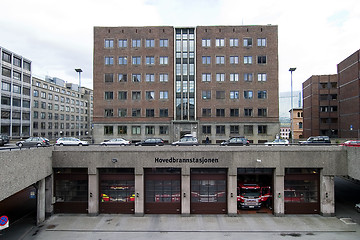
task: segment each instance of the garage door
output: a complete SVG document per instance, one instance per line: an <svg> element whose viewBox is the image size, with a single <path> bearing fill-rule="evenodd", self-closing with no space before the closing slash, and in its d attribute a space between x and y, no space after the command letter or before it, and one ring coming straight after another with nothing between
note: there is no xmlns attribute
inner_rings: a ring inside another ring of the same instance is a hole
<svg viewBox="0 0 360 240"><path fill-rule="evenodd" d="M227 176L227 169L191 169L191 214L223 214L227 213L227 186L226 182Z"/></svg>

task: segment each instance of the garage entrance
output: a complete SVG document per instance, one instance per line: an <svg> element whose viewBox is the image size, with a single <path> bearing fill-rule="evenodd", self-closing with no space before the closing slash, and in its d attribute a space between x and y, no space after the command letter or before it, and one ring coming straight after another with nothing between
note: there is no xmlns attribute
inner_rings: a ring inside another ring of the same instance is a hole
<svg viewBox="0 0 360 240"><path fill-rule="evenodd" d="M181 168L152 168L150 169L144 169L145 177L145 214L181 214Z"/></svg>
<svg viewBox="0 0 360 240"><path fill-rule="evenodd" d="M190 206L192 214L227 214L227 169L211 169L205 168L203 169L191 169L191 204Z"/></svg>
<svg viewBox="0 0 360 240"><path fill-rule="evenodd" d="M55 168L54 171L54 188L55 196L54 213L88 213L88 168Z"/></svg>
<svg viewBox="0 0 360 240"><path fill-rule="evenodd" d="M312 169L288 168L285 169L284 188L285 214L320 214L320 169Z"/></svg>
<svg viewBox="0 0 360 240"><path fill-rule="evenodd" d="M100 193L99 210L100 213L127 214L131 214L134 213L135 191L135 182L134 169L124 168L112 168L110 169L99 169L99 189Z"/></svg>
<svg viewBox="0 0 360 240"><path fill-rule="evenodd" d="M274 169L268 168L237 168L237 201L238 213L241 214L266 213L273 214L273 203L272 199L273 193L273 175Z"/></svg>

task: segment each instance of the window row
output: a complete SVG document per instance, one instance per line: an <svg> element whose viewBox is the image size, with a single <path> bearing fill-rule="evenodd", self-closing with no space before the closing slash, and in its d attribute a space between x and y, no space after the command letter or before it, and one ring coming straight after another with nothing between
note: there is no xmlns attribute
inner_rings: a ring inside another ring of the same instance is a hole
<svg viewBox="0 0 360 240"><path fill-rule="evenodd" d="M241 59L239 56L229 56L228 60L228 64L232 64L232 65L240 63ZM219 65L225 65L226 63L226 56L215 56L215 63ZM257 62L255 63L260 64L266 64L267 62L267 56L257 56L256 58ZM243 56L243 64L253 64L253 56ZM202 64L206 65L210 65L211 63L211 56L202 56Z"/></svg>
<svg viewBox="0 0 360 240"><path fill-rule="evenodd" d="M118 64L121 65L126 65L129 63L130 63L128 60L132 59L131 60L131 64L134 65L141 65L145 57L145 62L143 62L147 65L155 65L155 56L144 56L146 57L140 56L132 56L131 58L127 56L119 56L118 59ZM169 57L167 56L159 56L161 57L156 57L157 60L156 60L159 65L168 65L169 63ZM114 57L112 56L105 56L104 61L105 61L105 65L114 65Z"/></svg>
<svg viewBox="0 0 360 240"><path fill-rule="evenodd" d="M116 98L115 95L116 94L112 91L105 91L104 94L104 99L107 100L112 100ZM134 100L141 100L142 98L141 94L142 95L141 91L132 91L131 94L131 99ZM117 99L122 100L127 100L128 98L128 92L126 91L118 91L118 95ZM145 91L145 99L148 100L154 100L155 98L155 91ZM169 99L169 95L168 91L159 91L158 99L165 100Z"/></svg>
<svg viewBox="0 0 360 240"><path fill-rule="evenodd" d="M70 98L57 95L53 95L52 93L48 93L44 92L41 91L39 95L39 90L34 90L33 92L33 96L36 97L40 97L43 99L45 99L59 101L62 103L66 103L78 106L83 106L87 107L88 106L88 102L80 101L76 99L72 99Z"/></svg>
<svg viewBox="0 0 360 240"><path fill-rule="evenodd" d="M215 76L216 81L219 82L224 82L226 79L226 75L228 75L228 77L227 79L231 82L238 82L240 78L240 74L238 73L227 73L229 74L221 73L216 73ZM252 73L244 73L243 76L243 81L248 82L249 82L253 81L254 77L254 74ZM212 80L212 74L210 73L202 73L202 82L211 82ZM266 82L267 80L267 73L258 73L257 76L257 81L262 82Z"/></svg>
<svg viewBox="0 0 360 240"><path fill-rule="evenodd" d="M144 130L146 135L153 135L157 134L162 135L168 135L169 133L169 126L145 126L142 130L142 126L133 126L129 127L125 125L120 125L122 126L117 126L117 130L115 126L104 126L104 135L114 135L116 130L118 135L125 135L129 134L134 135L141 135Z"/></svg>
<svg viewBox="0 0 360 240"><path fill-rule="evenodd" d="M145 82L155 82L155 80L159 81L160 82L168 82L169 80L169 75L166 73L155 74L153 73L142 74L138 73L132 73L134 74L129 74L129 78L131 75L131 81L134 82L141 82L145 80ZM105 73L104 76L104 81L108 83L114 82L114 77L115 79L116 75L112 73ZM128 80L128 74L124 73L121 73L117 74L117 81L120 82L127 82ZM145 79L141 79L143 78L144 75L145 77Z"/></svg>
<svg viewBox="0 0 360 240"><path fill-rule="evenodd" d="M34 108L38 108L51 110L65 112L79 113L79 108L74 108L76 107L62 105L56 104L51 103L41 102L40 107L38 101L34 101L33 109ZM85 113L86 115L88 111L89 110L81 108L80 111L81 114Z"/></svg>
<svg viewBox="0 0 360 240"><path fill-rule="evenodd" d="M6 82L2 82L1 85L1 90L5 92L11 92L19 94L24 94L22 95L30 96L30 88L25 87L21 87L21 86L15 84L11 85L10 83Z"/></svg>
<svg viewBox="0 0 360 240"><path fill-rule="evenodd" d="M226 46L226 42L225 38L218 38L214 39L204 38L202 40L202 47L211 47L212 43L213 45L215 40L215 46L218 47L224 47ZM247 47L252 47L254 43L253 40L253 38L248 37L244 37L242 41L242 46ZM239 44L241 44L241 42L239 42L239 38L229 38L228 40L229 47L239 47ZM257 38L256 45L259 47L266 47L267 45L267 39L265 38Z"/></svg>
<svg viewBox="0 0 360 240"><path fill-rule="evenodd" d="M229 95L229 99L239 99L240 97L240 91L234 90L230 90ZM254 98L254 94L252 90L247 90L243 91L243 98L246 99L252 99ZM203 90L202 93L202 99L211 99L212 97L212 91L210 90ZM215 91L215 98L218 99L225 99L226 97L226 91ZM265 90L260 90L258 91L257 92L257 98L260 99L267 99L267 91Z"/></svg>
<svg viewBox="0 0 360 240"><path fill-rule="evenodd" d="M12 106L27 108L30 108L30 100L22 100L14 97L13 99L12 97ZM2 105L6 105L11 106L11 98L3 95L2 97L1 95L1 103ZM22 106L21 104L22 102Z"/></svg>
<svg viewBox="0 0 360 240"><path fill-rule="evenodd" d="M14 56L13 55L13 59L12 64L16 66L21 68L23 64L23 68L26 70L31 71L31 63L27 61L24 60L24 62L20 57ZM11 53L10 53L3 51L2 54L2 59L3 61L11 64L11 60L12 56Z"/></svg>
<svg viewBox="0 0 360 240"><path fill-rule="evenodd" d="M1 112L1 119L15 119L30 120L30 112L26 112L14 111L6 110L2 109Z"/></svg>
<svg viewBox="0 0 360 240"><path fill-rule="evenodd" d="M169 110L165 108L166 109L159 109L158 113L156 115L155 113L155 109L146 109L145 111L145 115L143 116L142 111L145 109L137 108L133 108L128 110L127 108L120 108L118 109L117 110L117 117L163 117L169 117ZM104 109L104 117L114 117L116 113L115 113L114 109L110 108L106 108L108 109Z"/></svg>
<svg viewBox="0 0 360 240"><path fill-rule="evenodd" d="M217 125L214 127L213 127L210 125L203 125L202 128L202 133L207 135L212 134L212 131L215 131L216 134L221 134L221 135L226 133L226 129L228 126L229 130L230 134L240 134L240 126L238 125L233 125L227 126L223 125ZM253 135L254 133L254 125L243 125L244 135ZM267 125L258 125L257 128L257 134L267 134Z"/></svg>
<svg viewBox="0 0 360 240"><path fill-rule="evenodd" d="M45 89L49 89L50 91L54 91L58 93L74 96L72 97L79 97L79 93L77 92L67 90L52 86L53 85L48 86L48 84L44 83L45 84L41 84L41 82L35 82L35 86L38 87Z"/></svg>
<svg viewBox="0 0 360 240"><path fill-rule="evenodd" d="M117 47L120 48L127 48L130 46L133 48L141 48L142 44L145 48L164 47L168 47L169 45L169 40L167 39L156 39L158 40L152 39L129 39L131 40L125 39L118 39L117 42ZM111 39L104 39L104 48L114 48L116 42L115 41L117 40Z"/></svg>
<svg viewBox="0 0 360 240"><path fill-rule="evenodd" d="M79 123L63 123L53 122L55 123L49 122L40 122L40 126L39 127L39 122L33 122L33 129L40 129L44 130L49 129L79 129ZM81 124L80 127L82 129L87 129L89 125L85 124ZM68 136L68 134L65 135ZM35 132L34 135L35 137ZM50 137L50 132L49 135ZM74 136L73 134L72 136Z"/></svg>
<svg viewBox="0 0 360 240"><path fill-rule="evenodd" d="M74 121L79 121L79 116L77 115L61 114L49 112L48 113L44 112L40 112L40 115L38 111L34 111L33 114L33 119L39 119L55 120ZM81 123L83 121L88 121L88 117L86 116L81 116L80 119Z"/></svg>
<svg viewBox="0 0 360 240"><path fill-rule="evenodd" d="M19 73L21 72L13 71L12 76L13 79L16 80L20 81L23 80L23 82L28 83L32 82L31 81L31 79L30 75L24 74ZM10 78L11 78L11 69L4 67L2 67L2 76L4 76Z"/></svg>
<svg viewBox="0 0 360 240"><path fill-rule="evenodd" d="M202 111L202 117L214 117L212 116L221 117L241 117L239 108L232 108L228 109L222 108L216 108L215 111L215 113L211 112L215 109L208 108L203 108ZM254 112L253 108L245 108L244 107L242 116L245 117L254 117ZM267 117L267 108L258 108L257 111L257 117Z"/></svg>

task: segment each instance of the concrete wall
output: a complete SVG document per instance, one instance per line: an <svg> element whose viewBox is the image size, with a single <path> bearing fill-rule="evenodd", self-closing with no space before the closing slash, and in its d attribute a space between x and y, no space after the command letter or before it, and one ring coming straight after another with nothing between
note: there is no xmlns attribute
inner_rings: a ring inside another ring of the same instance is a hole
<svg viewBox="0 0 360 240"><path fill-rule="evenodd" d="M347 151L348 167L348 176L355 179L360 180L360 148L358 147L347 147Z"/></svg>

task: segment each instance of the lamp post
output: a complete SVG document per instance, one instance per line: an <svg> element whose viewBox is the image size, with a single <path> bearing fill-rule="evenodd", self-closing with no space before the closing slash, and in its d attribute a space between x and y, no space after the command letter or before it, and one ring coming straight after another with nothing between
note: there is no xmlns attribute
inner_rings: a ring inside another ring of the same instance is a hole
<svg viewBox="0 0 360 240"><path fill-rule="evenodd" d="M81 111L80 107L81 107L80 101L81 91L80 93L81 83L81 75L82 69L79 68L74 70L78 73L79 83L78 89L79 95L79 133L78 131L79 138L80 140L81 133L80 129L81 121Z"/></svg>
<svg viewBox="0 0 360 240"><path fill-rule="evenodd" d="M296 68L290 68L289 70L291 73L291 142L293 145L293 139L294 135L293 130L293 87L292 74L294 70L295 72Z"/></svg>

